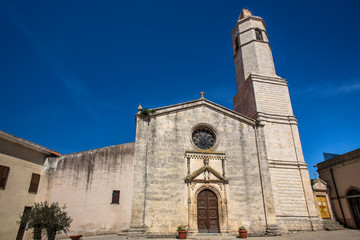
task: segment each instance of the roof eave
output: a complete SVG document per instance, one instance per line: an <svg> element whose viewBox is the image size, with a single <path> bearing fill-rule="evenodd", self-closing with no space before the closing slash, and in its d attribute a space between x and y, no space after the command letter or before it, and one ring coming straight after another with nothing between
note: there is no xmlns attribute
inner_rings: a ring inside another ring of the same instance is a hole
<svg viewBox="0 0 360 240"><path fill-rule="evenodd" d="M10 142L21 145L32 150L49 155L61 156L61 154L55 151L42 146L27 140L21 138L0 130L0 138L4 139Z"/></svg>

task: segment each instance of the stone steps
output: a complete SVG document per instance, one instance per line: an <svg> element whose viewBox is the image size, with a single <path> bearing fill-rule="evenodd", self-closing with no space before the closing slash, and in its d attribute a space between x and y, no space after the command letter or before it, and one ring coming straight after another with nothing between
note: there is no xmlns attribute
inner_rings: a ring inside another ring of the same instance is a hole
<svg viewBox="0 0 360 240"><path fill-rule="evenodd" d="M324 230L328 231L343 230L344 230L343 224L342 226L340 223L333 219L323 219L323 222Z"/></svg>
<svg viewBox="0 0 360 240"><path fill-rule="evenodd" d="M232 236L223 236L220 234L201 234L197 236L187 236L187 239L198 240L206 240L223 239L230 239L228 240L233 239L237 237Z"/></svg>

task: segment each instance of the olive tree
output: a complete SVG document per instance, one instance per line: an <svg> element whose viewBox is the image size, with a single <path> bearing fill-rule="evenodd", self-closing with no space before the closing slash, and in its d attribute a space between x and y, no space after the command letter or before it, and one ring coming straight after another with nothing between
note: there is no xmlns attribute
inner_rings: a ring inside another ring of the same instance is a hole
<svg viewBox="0 0 360 240"><path fill-rule="evenodd" d="M41 240L41 236L43 231L45 231L47 236L48 240L54 240L56 235L62 231L66 233L69 230L72 220L67 214L65 210L65 205L61 208L57 202L48 203L46 200L45 202L35 203L32 209L20 216L20 224L27 224L27 229L33 229L33 240Z"/></svg>

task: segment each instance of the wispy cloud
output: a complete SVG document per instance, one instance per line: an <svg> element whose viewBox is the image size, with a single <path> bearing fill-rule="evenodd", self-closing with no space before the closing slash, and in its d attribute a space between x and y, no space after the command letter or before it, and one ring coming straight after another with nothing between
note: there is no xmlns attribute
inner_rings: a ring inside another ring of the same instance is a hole
<svg viewBox="0 0 360 240"><path fill-rule="evenodd" d="M360 91L360 80L352 82L349 83L346 83L338 88L338 89L333 90L334 93L343 94L351 93Z"/></svg>
<svg viewBox="0 0 360 240"><path fill-rule="evenodd" d="M101 120L102 112L104 111L117 109L117 106L108 101L102 99L92 92L89 89L85 84L85 83L75 78L62 78L61 81L74 101L78 106L82 110L89 116L100 124Z"/></svg>
<svg viewBox="0 0 360 240"><path fill-rule="evenodd" d="M338 96L351 94L355 93L360 92L360 79L354 79L356 80L351 80L340 82L333 82L329 81L329 82L320 81L315 85L308 86L308 87L302 90L297 91L296 94L301 95L309 95L315 97L321 97Z"/></svg>

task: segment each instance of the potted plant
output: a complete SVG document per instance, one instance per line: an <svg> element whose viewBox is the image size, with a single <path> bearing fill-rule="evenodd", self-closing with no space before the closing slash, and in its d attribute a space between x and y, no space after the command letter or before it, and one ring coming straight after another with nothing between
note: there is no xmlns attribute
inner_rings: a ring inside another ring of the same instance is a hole
<svg viewBox="0 0 360 240"><path fill-rule="evenodd" d="M181 225L180 224L177 228L177 232L178 232L179 239L186 239L187 232L186 227L187 226Z"/></svg>
<svg viewBox="0 0 360 240"><path fill-rule="evenodd" d="M244 226L240 226L238 231L240 236L240 238L247 238L247 231L245 227Z"/></svg>
<svg viewBox="0 0 360 240"><path fill-rule="evenodd" d="M84 235L70 235L72 236L68 236L73 240L77 240L82 239L80 238Z"/></svg>

